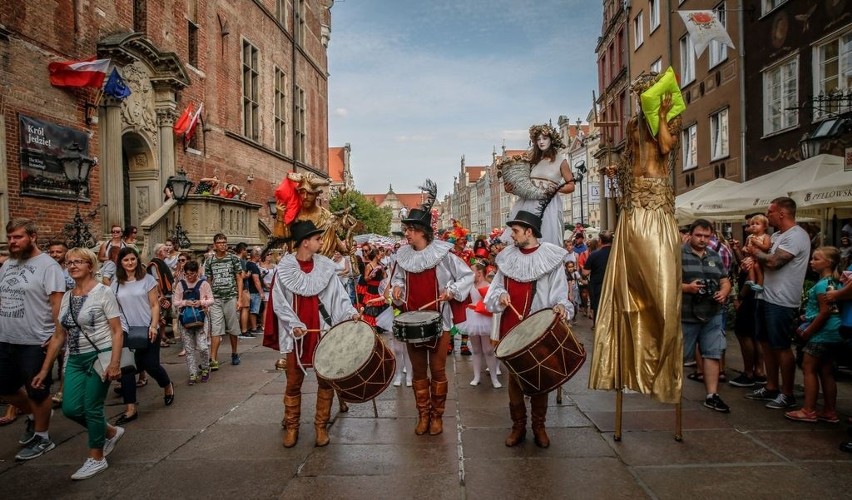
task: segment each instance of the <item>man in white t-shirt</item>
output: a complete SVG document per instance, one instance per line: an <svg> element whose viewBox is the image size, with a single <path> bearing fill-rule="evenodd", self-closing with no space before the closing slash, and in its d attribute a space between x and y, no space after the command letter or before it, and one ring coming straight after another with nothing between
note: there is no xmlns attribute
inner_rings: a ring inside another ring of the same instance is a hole
<svg viewBox="0 0 852 500"><path fill-rule="evenodd" d="M44 347L58 327L58 313L61 300L66 288L62 268L47 254L40 251L37 245L37 227L33 221L25 219L10 220L6 227L10 257L0 269L0 397L20 409L27 415L25 432L18 442L25 447L15 456L20 461L34 459L55 447L48 434L52 402L50 390L51 380L49 375L40 388L33 387L31 381L40 371L45 359Z"/></svg>
<svg viewBox="0 0 852 500"><path fill-rule="evenodd" d="M772 201L767 211L768 224L777 230L771 237L772 246L768 254L752 246L745 246L742 252L761 264L764 270L764 291L758 294L756 305L756 336L764 352L767 381L766 385L747 395L748 399L768 401L765 407L775 409L789 408L796 405L793 389L796 365L791 343L800 304L805 275L810 257L811 244L809 234L796 223L796 202L789 197L779 197ZM746 267L750 264L750 259L743 262Z"/></svg>

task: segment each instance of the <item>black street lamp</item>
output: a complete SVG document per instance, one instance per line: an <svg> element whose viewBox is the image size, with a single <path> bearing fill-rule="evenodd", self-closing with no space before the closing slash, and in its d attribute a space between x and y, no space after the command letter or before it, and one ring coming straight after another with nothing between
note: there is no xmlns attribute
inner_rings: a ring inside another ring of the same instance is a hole
<svg viewBox="0 0 852 500"><path fill-rule="evenodd" d="M277 215L277 199L275 198L269 198L267 202L266 202L268 210L270 216L273 220L274 221Z"/></svg>
<svg viewBox="0 0 852 500"><path fill-rule="evenodd" d="M67 154L58 158L63 167L66 177L73 187L75 194L75 216L73 222L73 235L69 243L72 248L91 248L96 243L87 224L83 220L79 208L80 196L83 186L87 185L89 174L97 161L83 154L83 148L75 141L67 150Z"/></svg>
<svg viewBox="0 0 852 500"><path fill-rule="evenodd" d="M573 173L573 178L575 182L575 185L579 185L580 195L580 220L581 224L585 225L584 220L584 204L582 183L585 175L587 172L587 168L584 161L580 160L577 164Z"/></svg>
<svg viewBox="0 0 852 500"><path fill-rule="evenodd" d="M171 190L178 206L177 212L178 216L177 222L174 233L175 238L180 248L190 248L191 242L182 227L181 222L181 212L180 207L186 200L194 184L187 176L185 171L181 170L175 176L171 176L167 181L167 185Z"/></svg>

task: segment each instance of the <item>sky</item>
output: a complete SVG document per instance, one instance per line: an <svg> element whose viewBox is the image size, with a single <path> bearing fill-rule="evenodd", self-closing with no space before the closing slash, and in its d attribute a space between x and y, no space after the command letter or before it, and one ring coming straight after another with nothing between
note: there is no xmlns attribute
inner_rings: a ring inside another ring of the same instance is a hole
<svg viewBox="0 0 852 500"><path fill-rule="evenodd" d="M580 117L585 122L592 105L592 93L597 87L597 73L594 50L602 25L602 1L593 0L336 0L331 11L331 39L329 47L329 147L351 145L350 163L357 190L367 194L386 193L391 183L397 193L414 193L427 176L438 184L440 197L452 191L453 177L458 175L462 155L467 166L489 166L494 149L527 149L529 125L551 121L555 126L561 114L574 122Z"/></svg>

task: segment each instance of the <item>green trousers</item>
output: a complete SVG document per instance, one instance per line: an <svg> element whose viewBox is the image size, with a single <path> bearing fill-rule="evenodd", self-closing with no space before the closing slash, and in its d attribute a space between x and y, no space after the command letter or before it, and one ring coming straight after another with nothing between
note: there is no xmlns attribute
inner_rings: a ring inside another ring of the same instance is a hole
<svg viewBox="0 0 852 500"><path fill-rule="evenodd" d="M102 449L105 441L107 424L104 411L104 402L111 382L102 380L91 366L98 356L96 352L73 355L69 355L67 363L63 389L62 411L65 416L85 427L88 432L88 445L90 449Z"/></svg>

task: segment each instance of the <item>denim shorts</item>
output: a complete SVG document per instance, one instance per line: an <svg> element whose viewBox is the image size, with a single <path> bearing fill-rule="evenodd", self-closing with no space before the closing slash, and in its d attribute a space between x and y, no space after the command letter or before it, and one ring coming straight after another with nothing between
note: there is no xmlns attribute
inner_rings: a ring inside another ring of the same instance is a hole
<svg viewBox="0 0 852 500"><path fill-rule="evenodd" d="M723 353L726 348L726 340L725 333L722 327L723 321L721 312L711 318L705 323L682 323L684 355L684 360L689 361L694 359L696 343L700 348L702 357L710 359L721 359Z"/></svg>
<svg viewBox="0 0 852 500"><path fill-rule="evenodd" d="M755 337L758 341L767 342L772 349L781 350L790 349L797 325L798 308L780 306L761 300L757 300L755 310Z"/></svg>
<svg viewBox="0 0 852 500"><path fill-rule="evenodd" d="M842 343L838 343L808 342L803 349L803 352L812 356L822 361L831 361L842 347Z"/></svg>
<svg viewBox="0 0 852 500"><path fill-rule="evenodd" d="M250 314L258 314L260 310L261 298L261 294L252 293L251 295L250 293L249 310Z"/></svg>

